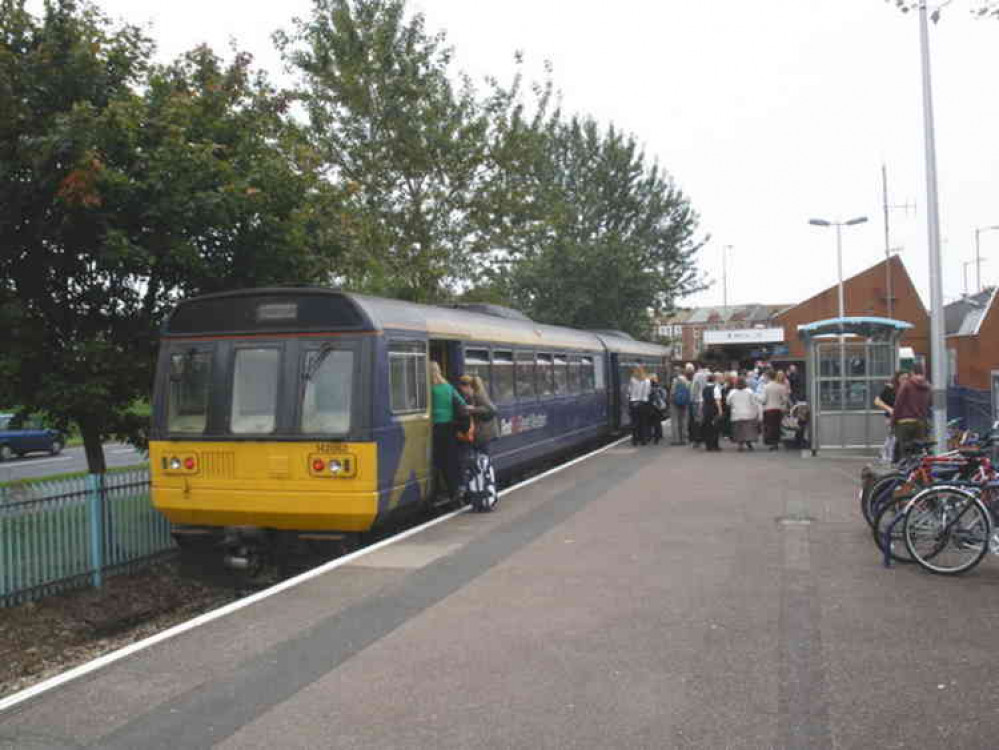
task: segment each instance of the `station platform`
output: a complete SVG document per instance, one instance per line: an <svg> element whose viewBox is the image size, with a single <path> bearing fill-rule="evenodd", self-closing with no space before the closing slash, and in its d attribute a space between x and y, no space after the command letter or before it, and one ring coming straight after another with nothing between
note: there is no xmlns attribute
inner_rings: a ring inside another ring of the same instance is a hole
<svg viewBox="0 0 999 750"><path fill-rule="evenodd" d="M932 709L908 714L905 728L886 724L884 710L913 704L896 678L878 680L914 643L888 648L905 628L891 627L913 607L941 606L941 580L905 569L907 592L897 592L899 571L884 571L857 515L858 459L805 458L799 453L706 453L692 448L618 445L506 495L493 514L464 513L338 567L15 706L0 715L0 749L366 748L735 748L930 747L948 706L946 691L934 690ZM923 744L879 744L901 731L923 734ZM968 712L987 705L988 690L969 697ZM913 669L940 667L935 657ZM962 721L963 708L943 723Z"/></svg>

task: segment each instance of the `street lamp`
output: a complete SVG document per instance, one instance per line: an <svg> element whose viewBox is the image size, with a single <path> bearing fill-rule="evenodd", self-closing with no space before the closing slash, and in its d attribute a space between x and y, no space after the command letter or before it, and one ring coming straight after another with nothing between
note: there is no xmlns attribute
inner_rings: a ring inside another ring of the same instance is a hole
<svg viewBox="0 0 999 750"><path fill-rule="evenodd" d="M824 227L834 226L836 228L837 250L838 280L838 294L839 318L845 317L842 260L842 250L841 227L857 225L867 221L867 216L860 216L844 222L831 221L813 218L809 220L809 224Z"/></svg>
<svg viewBox="0 0 999 750"><path fill-rule="evenodd" d="M842 262L842 250L841 227L846 226L853 226L867 222L867 216L860 216L843 222L814 218L809 220L809 224L822 227L834 226L836 230L838 277L838 303L841 334L839 338L840 348L840 411L846 411L846 372L845 337L843 333L843 319L845 315L845 307ZM845 442L844 435L844 421L841 417L840 423L841 443Z"/></svg>
<svg viewBox="0 0 999 750"><path fill-rule="evenodd" d="M976 292L982 292L981 275L980 239L980 233L992 230L999 230L999 225L993 225L991 226L979 227L975 228L975 254L976 274Z"/></svg>

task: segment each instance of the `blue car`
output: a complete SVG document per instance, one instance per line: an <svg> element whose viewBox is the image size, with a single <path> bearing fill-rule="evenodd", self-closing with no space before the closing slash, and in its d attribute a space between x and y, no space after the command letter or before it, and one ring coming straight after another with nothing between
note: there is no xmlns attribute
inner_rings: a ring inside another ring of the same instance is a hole
<svg viewBox="0 0 999 750"><path fill-rule="evenodd" d="M62 433L55 430L29 424L22 428L11 428L14 414L0 414L0 461L10 460L14 456L22 456L28 453L37 452L45 452L55 455L59 454L65 445L65 438Z"/></svg>

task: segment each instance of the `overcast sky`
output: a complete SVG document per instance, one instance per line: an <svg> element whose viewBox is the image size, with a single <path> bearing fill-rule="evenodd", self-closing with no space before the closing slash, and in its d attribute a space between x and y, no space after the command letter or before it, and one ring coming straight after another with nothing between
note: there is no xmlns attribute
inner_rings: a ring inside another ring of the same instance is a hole
<svg viewBox="0 0 999 750"><path fill-rule="evenodd" d="M512 73L514 52L521 49L536 71L549 59L567 111L586 113L631 131L688 196L701 218L701 231L713 237L698 260L703 271L718 282L712 289L685 300L686 304L721 304L721 248L729 244L728 304L797 302L837 282L835 231L808 226L808 218L847 219L866 214L869 223L843 229L843 275L851 276L885 257L881 164L887 164L890 204L915 204L915 210L890 209L891 239L928 303L928 252L918 25L915 14L904 15L883 0L545 0L410 0L410 10L424 12L430 30L446 30L460 67L477 79L489 73L503 79ZM953 0L930 35L935 112L945 300L957 298L964 289L964 263L974 258L974 228L999 224L999 99L995 80L999 65L999 21L974 20L969 13L972 0ZM310 1L256 2L229 0L98 0L110 15L149 26L166 60L204 41L224 53L230 38L255 55L259 65L277 75L282 65L270 42L270 32L309 12ZM983 284L999 283L999 230L981 233ZM969 287L975 284L975 267L967 266Z"/></svg>

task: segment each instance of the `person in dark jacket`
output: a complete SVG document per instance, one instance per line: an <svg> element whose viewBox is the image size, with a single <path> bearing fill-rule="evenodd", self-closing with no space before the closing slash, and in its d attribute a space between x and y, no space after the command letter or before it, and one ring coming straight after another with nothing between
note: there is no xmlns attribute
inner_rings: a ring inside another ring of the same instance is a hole
<svg viewBox="0 0 999 750"><path fill-rule="evenodd" d="M660 384L658 375L652 373L649 378L650 388L648 403L649 430L653 444L659 444L663 438L662 421L667 418L669 409L668 395L664 387Z"/></svg>
<svg viewBox="0 0 999 750"><path fill-rule="evenodd" d="M709 452L716 452L721 450L719 446L719 431L721 414L720 395L721 384L715 384L715 375L709 373L706 378L706 383L702 392L702 408L701 435L705 445L705 450Z"/></svg>
<svg viewBox="0 0 999 750"><path fill-rule="evenodd" d="M930 412L931 388L923 373L922 367L918 364L913 367L912 374L900 387L896 396L891 419L898 446L899 455L904 457L911 454L914 449L913 443L925 440L927 435L927 422Z"/></svg>

